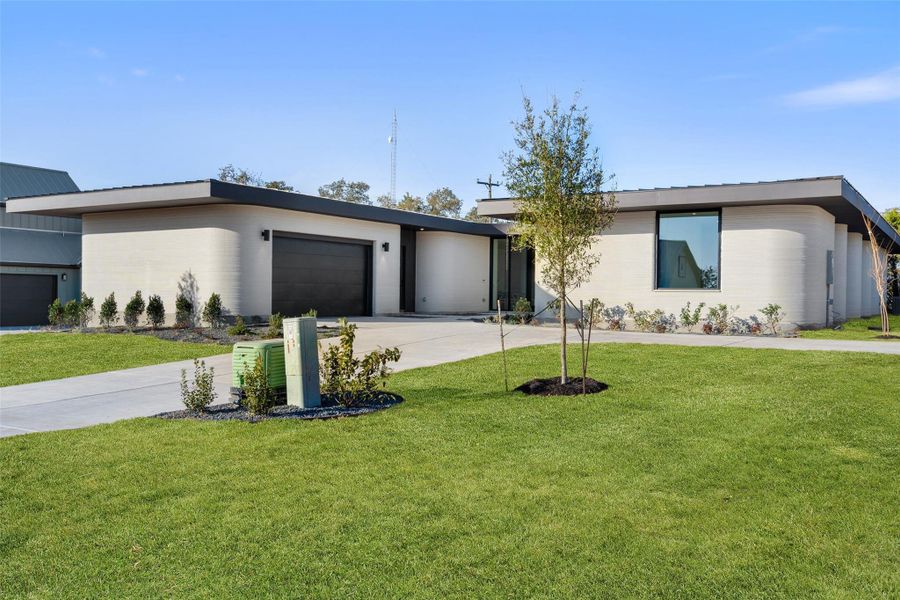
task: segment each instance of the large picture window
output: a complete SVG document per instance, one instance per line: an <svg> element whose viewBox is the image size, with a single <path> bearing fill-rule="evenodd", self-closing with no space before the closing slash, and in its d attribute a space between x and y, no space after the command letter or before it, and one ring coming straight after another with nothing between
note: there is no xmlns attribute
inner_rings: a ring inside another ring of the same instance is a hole
<svg viewBox="0 0 900 600"><path fill-rule="evenodd" d="M657 265L656 287L660 289L718 289L720 285L720 267L719 263L720 237L720 211L705 211L703 212L686 212L658 213L656 267Z"/></svg>

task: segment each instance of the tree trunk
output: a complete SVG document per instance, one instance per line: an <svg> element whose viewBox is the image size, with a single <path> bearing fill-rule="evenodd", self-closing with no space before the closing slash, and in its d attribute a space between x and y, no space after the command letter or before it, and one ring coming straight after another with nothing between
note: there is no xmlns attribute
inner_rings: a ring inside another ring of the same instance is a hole
<svg viewBox="0 0 900 600"><path fill-rule="evenodd" d="M561 336L561 350L560 354L561 360L561 376L560 380L562 384L568 383L567 364L567 343L566 316L566 296L564 290L560 295L560 314Z"/></svg>

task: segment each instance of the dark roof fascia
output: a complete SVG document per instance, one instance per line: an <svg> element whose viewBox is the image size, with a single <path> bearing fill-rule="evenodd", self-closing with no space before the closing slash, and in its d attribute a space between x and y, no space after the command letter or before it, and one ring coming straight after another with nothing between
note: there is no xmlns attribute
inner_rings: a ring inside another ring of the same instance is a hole
<svg viewBox="0 0 900 600"><path fill-rule="evenodd" d="M79 216L92 213L208 205L213 204L231 204L275 208L391 224L423 230L433 230L481 236L493 236L504 235L503 231L493 224L475 222L375 206L351 203L298 193L220 181L213 179L89 190L62 194L49 194L11 199L7 209L11 212L65 216ZM131 196L126 200L116 196L116 192ZM155 190L160 190L160 197L156 197Z"/></svg>
<svg viewBox="0 0 900 600"><path fill-rule="evenodd" d="M224 182L217 180L210 180L210 193L212 197L239 204L276 208L354 219L394 224L419 229L444 231L483 236L495 236L503 233L494 225L429 215L408 211L347 202L291 192Z"/></svg>
<svg viewBox="0 0 900 600"><path fill-rule="evenodd" d="M893 244L893 251L900 251L900 235L883 217L880 212L869 203L848 180L842 178L842 197L848 202L858 211L867 217L875 225L877 232L881 235L879 241L881 245L886 247L888 241Z"/></svg>
<svg viewBox="0 0 900 600"><path fill-rule="evenodd" d="M40 263L18 262L10 262L0 261L0 266L24 268L43 268L64 269L77 270L81 268L81 264L50 264Z"/></svg>

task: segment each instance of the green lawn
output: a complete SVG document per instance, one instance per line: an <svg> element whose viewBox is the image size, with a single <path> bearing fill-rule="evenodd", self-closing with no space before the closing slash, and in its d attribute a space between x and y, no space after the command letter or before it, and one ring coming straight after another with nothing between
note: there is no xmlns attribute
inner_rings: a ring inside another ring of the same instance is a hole
<svg viewBox="0 0 900 600"><path fill-rule="evenodd" d="M229 348L213 344L197 344L166 341L150 336L118 334L30 333L0 335L0 387L141 366L202 357L230 352Z"/></svg>
<svg viewBox="0 0 900 600"><path fill-rule="evenodd" d="M900 359L888 355L613 344L594 348L594 375L612 387L597 397L540 398L504 393L499 355L396 374L390 387L408 398L404 404L367 417L319 422L222 423L141 419L82 429L0 439L0 595L4 597L407 597L645 597L864 598L895 597L900 585L900 376ZM557 348L539 347L509 352L512 381L554 374Z"/></svg>
<svg viewBox="0 0 900 600"><path fill-rule="evenodd" d="M900 341L900 337L893 339L878 338L881 334L881 321L879 316L850 319L837 330L828 328L800 331L799 335L804 338L825 339L864 340L878 340L888 342ZM900 315L891 315L889 319L892 335L900 336ZM878 330L869 330L873 326Z"/></svg>

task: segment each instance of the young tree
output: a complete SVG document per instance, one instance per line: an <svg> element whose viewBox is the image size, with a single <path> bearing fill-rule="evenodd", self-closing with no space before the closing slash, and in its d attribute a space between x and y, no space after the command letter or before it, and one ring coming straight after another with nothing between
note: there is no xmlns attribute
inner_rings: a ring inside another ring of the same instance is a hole
<svg viewBox="0 0 900 600"><path fill-rule="evenodd" d="M882 335L886 337L890 335L890 324L887 298L889 289L888 257L891 253L893 245L890 241L886 252L882 252L872 221L863 213L863 219L869 242L869 249L871 253L871 266L870 275L874 282L879 301Z"/></svg>
<svg viewBox="0 0 900 600"><path fill-rule="evenodd" d="M318 193L322 197L360 204L372 204L368 194L370 187L367 183L361 181L349 182L342 178L320 187L319 186Z"/></svg>
<svg viewBox="0 0 900 600"><path fill-rule="evenodd" d="M495 221L493 218L479 215L477 211L477 205L471 208L464 216L463 218L468 221L486 223L490 223Z"/></svg>
<svg viewBox="0 0 900 600"><path fill-rule="evenodd" d="M580 286L589 276L599 257L591 248L600 233L611 225L617 209L614 191L603 192L603 187L607 183L597 149L591 147L589 140L591 129L585 108L578 107L578 95L567 110L561 108L556 97L542 114L535 113L532 103L526 96L523 100L524 118L514 124L516 149L503 154L507 190L516 198L517 221L513 228L515 247L531 247L541 265L541 278L544 284L559 297L560 308L559 314L561 333L561 383L568 383L567 361L566 308L568 292Z"/></svg>
<svg viewBox="0 0 900 600"><path fill-rule="evenodd" d="M432 215L459 218L462 202L449 187L442 187L431 192L426 196L425 203L425 208L427 213Z"/></svg>

